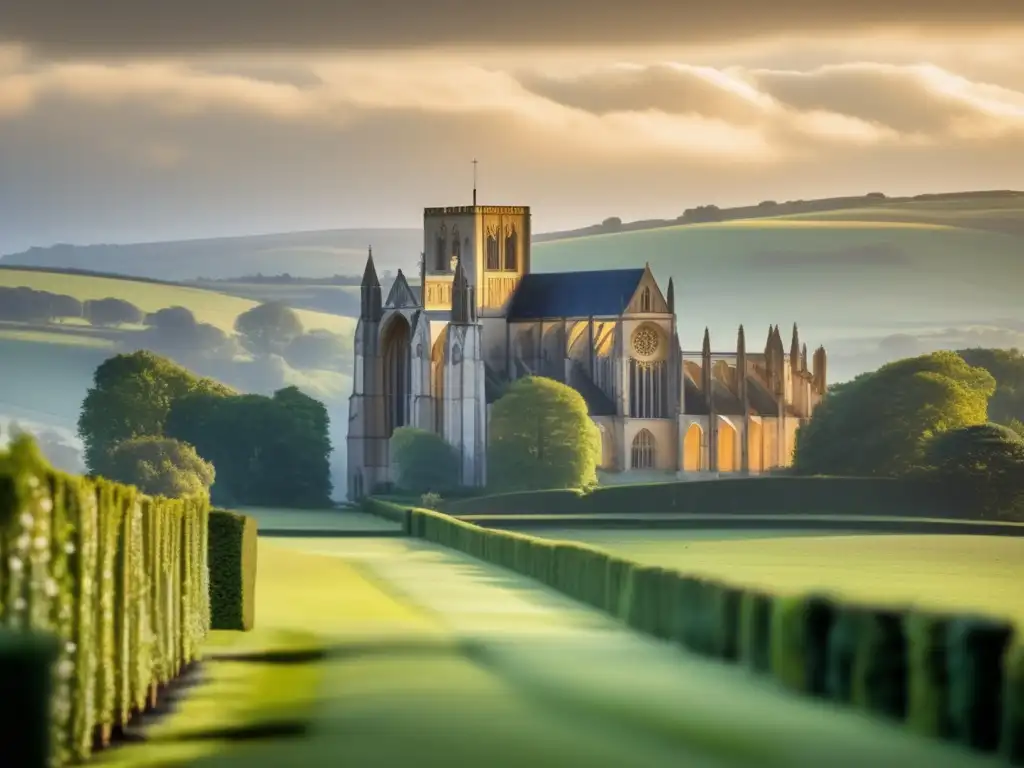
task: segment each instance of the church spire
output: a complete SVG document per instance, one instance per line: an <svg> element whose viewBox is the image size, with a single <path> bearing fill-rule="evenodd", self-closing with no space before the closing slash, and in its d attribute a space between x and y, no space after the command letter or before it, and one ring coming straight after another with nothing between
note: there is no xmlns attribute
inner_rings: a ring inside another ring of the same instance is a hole
<svg viewBox="0 0 1024 768"><path fill-rule="evenodd" d="M702 354L705 357L710 357L711 352L709 330L706 326L703 339Z"/></svg>
<svg viewBox="0 0 1024 768"><path fill-rule="evenodd" d="M737 394L743 407L745 416L748 412L749 408L748 403L747 378L746 345L744 327L740 324L737 337L736 380Z"/></svg>
<svg viewBox="0 0 1024 768"><path fill-rule="evenodd" d="M806 344L802 344L801 355L800 361L801 371L805 373L808 372L808 363L807 348Z"/></svg>
<svg viewBox="0 0 1024 768"><path fill-rule="evenodd" d="M793 327L790 351L790 366L795 371L799 371L800 345L798 327L796 323L794 323Z"/></svg>
<svg viewBox="0 0 1024 768"><path fill-rule="evenodd" d="M360 288L361 304L360 318L375 322L380 320L383 314L382 309L383 305L381 291L381 285L376 270L372 254L372 247L369 247L367 260Z"/></svg>
<svg viewBox="0 0 1024 768"><path fill-rule="evenodd" d="M675 313L675 302L673 278L670 276L667 287L666 298L669 312L673 314Z"/></svg>

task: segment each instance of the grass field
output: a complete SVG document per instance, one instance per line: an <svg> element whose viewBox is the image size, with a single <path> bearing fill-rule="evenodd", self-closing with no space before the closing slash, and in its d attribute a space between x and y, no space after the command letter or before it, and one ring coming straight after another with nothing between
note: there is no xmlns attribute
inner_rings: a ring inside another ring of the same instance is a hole
<svg viewBox="0 0 1024 768"><path fill-rule="evenodd" d="M559 531L539 530L534 533L547 538L583 541L641 562L719 578L734 583L791 592L824 591L857 600L890 603L911 603L937 608L1011 617L1024 627L1024 538L963 535L876 535L740 531L724 533L712 531L584 531L567 529Z"/></svg>
<svg viewBox="0 0 1024 768"><path fill-rule="evenodd" d="M261 302L280 301L292 307L356 317L359 311L359 286L282 284L235 282L219 282L214 284L209 284L209 288L227 294Z"/></svg>
<svg viewBox="0 0 1024 768"><path fill-rule="evenodd" d="M22 286L71 296L82 301L113 297L130 301L146 313L172 306L182 306L192 311L198 321L216 326L231 333L237 316L257 305L256 301L200 288L171 285L123 279L11 269L0 269L0 286L9 287ZM306 330L323 329L350 336L354 328L354 320L347 317L299 309L298 313Z"/></svg>
<svg viewBox="0 0 1024 768"><path fill-rule="evenodd" d="M197 688L179 711L155 728L149 741L122 747L99 762L120 768L189 765L205 768L282 766L409 765L438 768L460 765L617 768L621 766L719 768L817 768L825 754L831 767L927 765L933 768L969 768L991 764L986 760L915 739L883 724L782 693L766 679L753 677L737 668L711 663L632 633L603 615L526 579L451 551L414 540L298 539L259 543L256 630L251 633L217 633L209 647L214 683ZM225 727L250 731L265 723L306 717L309 729L304 736L245 741L210 738L210 731ZM330 658L312 665L278 664L275 676L259 660L268 653L311 646L310 642L332 651ZM251 654L251 660L232 667L216 659L224 653Z"/></svg>

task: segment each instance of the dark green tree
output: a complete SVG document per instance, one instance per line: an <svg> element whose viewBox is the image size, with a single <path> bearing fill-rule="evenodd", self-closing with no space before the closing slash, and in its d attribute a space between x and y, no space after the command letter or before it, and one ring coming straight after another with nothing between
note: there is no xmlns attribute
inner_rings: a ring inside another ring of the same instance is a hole
<svg viewBox="0 0 1024 768"><path fill-rule="evenodd" d="M991 374L996 382L996 389L989 402L989 417L992 421L1000 424L1009 425L1015 420L1019 422L1024 421L1024 355L1017 349L997 349L973 348L958 351L970 365L983 368Z"/></svg>
<svg viewBox="0 0 1024 768"><path fill-rule="evenodd" d="M942 482L946 482L954 492L964 493L967 503L995 516L1017 518L1024 514L1024 440L1015 432L1001 425L989 423L952 430L937 435L929 441L926 452L926 463Z"/></svg>
<svg viewBox="0 0 1024 768"><path fill-rule="evenodd" d="M284 350L283 356L290 365L298 369L313 369L336 370L346 369L351 363L352 346L349 339L325 330L318 329L305 333L294 338Z"/></svg>
<svg viewBox="0 0 1024 768"><path fill-rule="evenodd" d="M110 452L108 478L123 483L133 485L146 494L174 498L208 491L215 480L214 466L200 457L192 446L177 440L157 437L142 437L120 443Z"/></svg>
<svg viewBox="0 0 1024 768"><path fill-rule="evenodd" d="M93 387L89 389L83 403L78 423L78 432L85 445L85 464L91 473L104 475L108 467L105 462L111 450L119 443L139 437L160 437L164 435L164 427L173 402L191 393L203 392L220 397L231 395L234 391L216 381L198 377L167 359L146 351L113 356L100 365L95 372Z"/></svg>
<svg viewBox="0 0 1024 768"><path fill-rule="evenodd" d="M925 444L935 435L952 429L985 423L988 401L995 388L993 377L983 369L970 366L961 356L952 352L937 352L891 363L831 389L808 422L797 433L794 468L798 473L870 476L898 476L923 468Z"/></svg>
<svg viewBox="0 0 1024 768"><path fill-rule="evenodd" d="M85 301L83 305L83 315L92 325L104 327L121 325L142 323L145 317L144 313L132 303L122 299L110 297L102 299Z"/></svg>
<svg viewBox="0 0 1024 768"><path fill-rule="evenodd" d="M601 454L601 438L597 427L590 417L585 401L575 389L551 379L540 377L525 377L512 383L501 398L493 405L489 427L488 470L490 484L497 490L507 490L586 487L596 483L596 470Z"/></svg>
<svg viewBox="0 0 1024 768"><path fill-rule="evenodd" d="M269 302L257 306L239 315L236 319L234 327L247 349L256 354L280 353L297 337L301 336L304 330L300 319L294 310L281 302Z"/></svg>
<svg viewBox="0 0 1024 768"><path fill-rule="evenodd" d="M408 427L403 427L395 430L390 442L391 456L398 469L397 486L403 490L421 494L427 492L445 493L458 487L460 483L460 457L458 451L442 437L434 432Z"/></svg>

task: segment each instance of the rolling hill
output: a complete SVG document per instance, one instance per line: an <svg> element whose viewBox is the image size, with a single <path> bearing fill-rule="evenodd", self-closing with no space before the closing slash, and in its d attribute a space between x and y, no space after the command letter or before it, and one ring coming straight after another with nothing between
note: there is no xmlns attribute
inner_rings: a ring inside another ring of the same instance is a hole
<svg viewBox="0 0 1024 768"><path fill-rule="evenodd" d="M662 284L674 277L681 341L685 349L698 349L705 324L710 328L714 349L733 350L738 323L746 325L749 348L759 349L769 324L779 323L786 335L795 321L808 345L827 345L830 381L844 380L887 361L940 348L1024 346L1024 195L995 194L893 202L889 200L836 208L714 222L640 228L608 234L563 233L559 239L538 238L533 250L536 271L586 270L649 264ZM349 274L361 272L370 231L353 231L155 244L134 252L131 246L64 249L63 266L96 271L118 269L153 277L173 273L183 280L205 272L212 278L254 274ZM305 326L351 335L358 304L355 286L232 281L195 287L127 279L0 268L0 286L21 285L73 295L80 299L121 297L149 311L176 304L190 308L201 321L229 330L238 314L262 300L277 299L298 308ZM0 328L0 358L5 364L0 383L0 412L72 427L95 366L118 347L108 332L70 326L43 328ZM343 373L276 371L272 380L296 383L328 402L340 448L350 379ZM413 268L422 242L419 231L390 230L393 261L380 260L379 269ZM30 261L57 261L58 249L25 252Z"/></svg>

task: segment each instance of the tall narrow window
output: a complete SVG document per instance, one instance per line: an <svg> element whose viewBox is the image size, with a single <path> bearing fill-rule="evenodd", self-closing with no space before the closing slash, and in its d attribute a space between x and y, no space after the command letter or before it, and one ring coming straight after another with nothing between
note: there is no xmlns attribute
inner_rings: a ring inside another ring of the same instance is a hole
<svg viewBox="0 0 1024 768"><path fill-rule="evenodd" d="M516 229L514 224L507 224L505 231L504 258L504 269L508 271L517 271L517 242L518 242Z"/></svg>
<svg viewBox="0 0 1024 768"><path fill-rule="evenodd" d="M461 259L461 242L458 227L454 227L452 232L451 253L450 265L454 271L454 265Z"/></svg>
<svg viewBox="0 0 1024 768"><path fill-rule="evenodd" d="M640 312L647 313L652 311L652 295L649 287L645 287L642 292L640 298Z"/></svg>
<svg viewBox="0 0 1024 768"><path fill-rule="evenodd" d="M631 459L631 465L633 469L652 469L655 465L655 444L654 437L650 431L646 429L641 429L637 434L632 442Z"/></svg>
<svg viewBox="0 0 1024 768"><path fill-rule="evenodd" d="M435 264L435 270L440 271L446 270L448 266L447 239L447 231L446 226L442 224L436 237Z"/></svg>
<svg viewBox="0 0 1024 768"><path fill-rule="evenodd" d="M498 225L492 225L487 228L486 235L486 270L501 270L501 263L499 245L499 229Z"/></svg>

